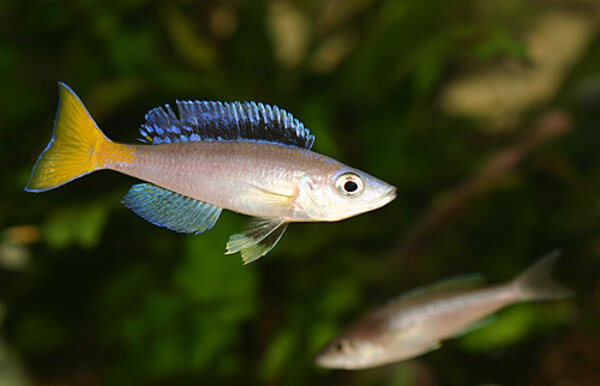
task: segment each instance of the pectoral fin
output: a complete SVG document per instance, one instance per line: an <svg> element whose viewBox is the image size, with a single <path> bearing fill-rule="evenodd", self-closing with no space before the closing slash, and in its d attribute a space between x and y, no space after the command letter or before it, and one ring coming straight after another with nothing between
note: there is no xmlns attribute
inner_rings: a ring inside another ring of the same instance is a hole
<svg viewBox="0 0 600 386"><path fill-rule="evenodd" d="M248 264L267 254L277 243L287 228L288 223L279 219L266 219L258 218L252 223L250 228L244 232L232 235L229 240L226 246L227 249L226 254L232 254L240 251L244 264Z"/></svg>
<svg viewBox="0 0 600 386"><path fill-rule="evenodd" d="M259 203L264 203L273 206L288 208L290 208L295 197L288 195L282 194L268 190L253 184L248 184L249 188L249 192L248 193L251 197L253 202Z"/></svg>

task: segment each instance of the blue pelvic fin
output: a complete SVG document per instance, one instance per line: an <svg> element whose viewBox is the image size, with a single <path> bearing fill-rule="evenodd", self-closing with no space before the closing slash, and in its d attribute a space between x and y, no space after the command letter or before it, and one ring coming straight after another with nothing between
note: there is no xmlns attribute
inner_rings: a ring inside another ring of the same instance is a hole
<svg viewBox="0 0 600 386"><path fill-rule="evenodd" d="M148 183L134 184L122 201L125 206L141 217L155 225L167 228L176 232L192 234L191 233L199 234L213 227L218 219L222 209L217 207Z"/></svg>
<svg viewBox="0 0 600 386"><path fill-rule="evenodd" d="M267 254L278 242L287 228L288 223L279 219L256 218L252 223L249 229L244 232L232 235L229 240L226 246L227 249L226 254L232 254L240 251L242 258L245 265L250 263Z"/></svg>
<svg viewBox="0 0 600 386"><path fill-rule="evenodd" d="M168 104L163 107L158 107L151 110L146 114L146 122L140 127L141 141L153 144L158 144L182 142L247 140L262 141L277 143L310 149L314 141L314 137L304 125L290 113L275 106L253 102L222 102L200 101L176 101L178 117Z"/></svg>

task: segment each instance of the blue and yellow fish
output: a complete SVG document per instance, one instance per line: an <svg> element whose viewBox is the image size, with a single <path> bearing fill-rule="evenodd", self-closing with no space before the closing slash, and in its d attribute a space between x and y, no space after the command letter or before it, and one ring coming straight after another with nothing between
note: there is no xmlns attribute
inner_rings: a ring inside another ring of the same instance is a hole
<svg viewBox="0 0 600 386"><path fill-rule="evenodd" d="M201 233L213 227L223 208L257 218L249 230L230 236L226 253L240 252L245 263L249 263L268 253L279 240L290 222L337 221L379 208L396 198L394 187L361 171L310 150L315 138L304 125L287 112L274 106L251 102L236 102L176 101L178 115L168 105L150 110L140 131L144 145L121 144L109 140L98 127L74 92L65 84L59 82L59 102L52 139L38 159L26 188L29 192L44 192L97 170L111 169L146 181L132 187L123 200L124 205L151 223L182 233Z"/></svg>

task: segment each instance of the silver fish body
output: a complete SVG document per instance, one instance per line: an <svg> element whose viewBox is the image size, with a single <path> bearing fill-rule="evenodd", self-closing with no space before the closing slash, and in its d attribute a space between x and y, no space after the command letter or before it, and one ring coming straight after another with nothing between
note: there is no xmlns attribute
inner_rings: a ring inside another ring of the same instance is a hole
<svg viewBox="0 0 600 386"><path fill-rule="evenodd" d="M384 206L395 198L394 187L370 175L310 150L315 138L304 125L287 112L274 106L251 102L237 102L177 101L178 115L168 105L150 110L140 129L141 140L152 145L132 145L113 142L103 134L73 91L66 85L59 83L59 102L52 139L38 159L25 190L33 192L42 192L55 188L94 171L104 169L114 170L146 181L133 186L123 200L124 205L149 222L182 233L202 233L215 225L223 208L256 218L247 231L230 236L226 253L241 252L244 263L249 263L268 253L279 240L290 222L323 221L337 221Z"/></svg>
<svg viewBox="0 0 600 386"><path fill-rule="evenodd" d="M108 168L121 172L195 199L210 203L215 206L251 216L266 218L277 218L290 222L319 221L338 221L383 206L395 198L395 188L384 182L361 171L349 167L333 159L306 149L272 143L252 141L209 141L166 144L158 146L136 145L137 162L109 165ZM364 191L348 205L348 198L335 191L335 181L342 175L349 173L359 175L364 182Z"/></svg>
<svg viewBox="0 0 600 386"><path fill-rule="evenodd" d="M319 366L329 368L358 369L374 367L422 355L439 347L442 340L459 334L491 314L513 303L530 300L547 300L564 298L570 296L571 292L551 280L549 273L557 258L556 253L543 258L514 280L505 284L477 289L466 289L444 290L407 296L386 305L363 317L344 331L317 355L316 362Z"/></svg>

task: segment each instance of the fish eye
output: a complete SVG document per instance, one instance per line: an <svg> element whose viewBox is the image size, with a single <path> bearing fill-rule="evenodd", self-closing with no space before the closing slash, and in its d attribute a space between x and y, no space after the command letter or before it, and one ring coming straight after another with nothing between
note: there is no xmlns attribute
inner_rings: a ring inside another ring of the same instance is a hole
<svg viewBox="0 0 600 386"><path fill-rule="evenodd" d="M363 190L364 185L362 180L359 176L354 173L346 173L339 176L335 184L337 191L341 194L348 197L355 196L359 195Z"/></svg>
<svg viewBox="0 0 600 386"><path fill-rule="evenodd" d="M346 352L351 349L351 345L349 341L346 339L344 339L339 341L335 344L335 348L338 353Z"/></svg>

